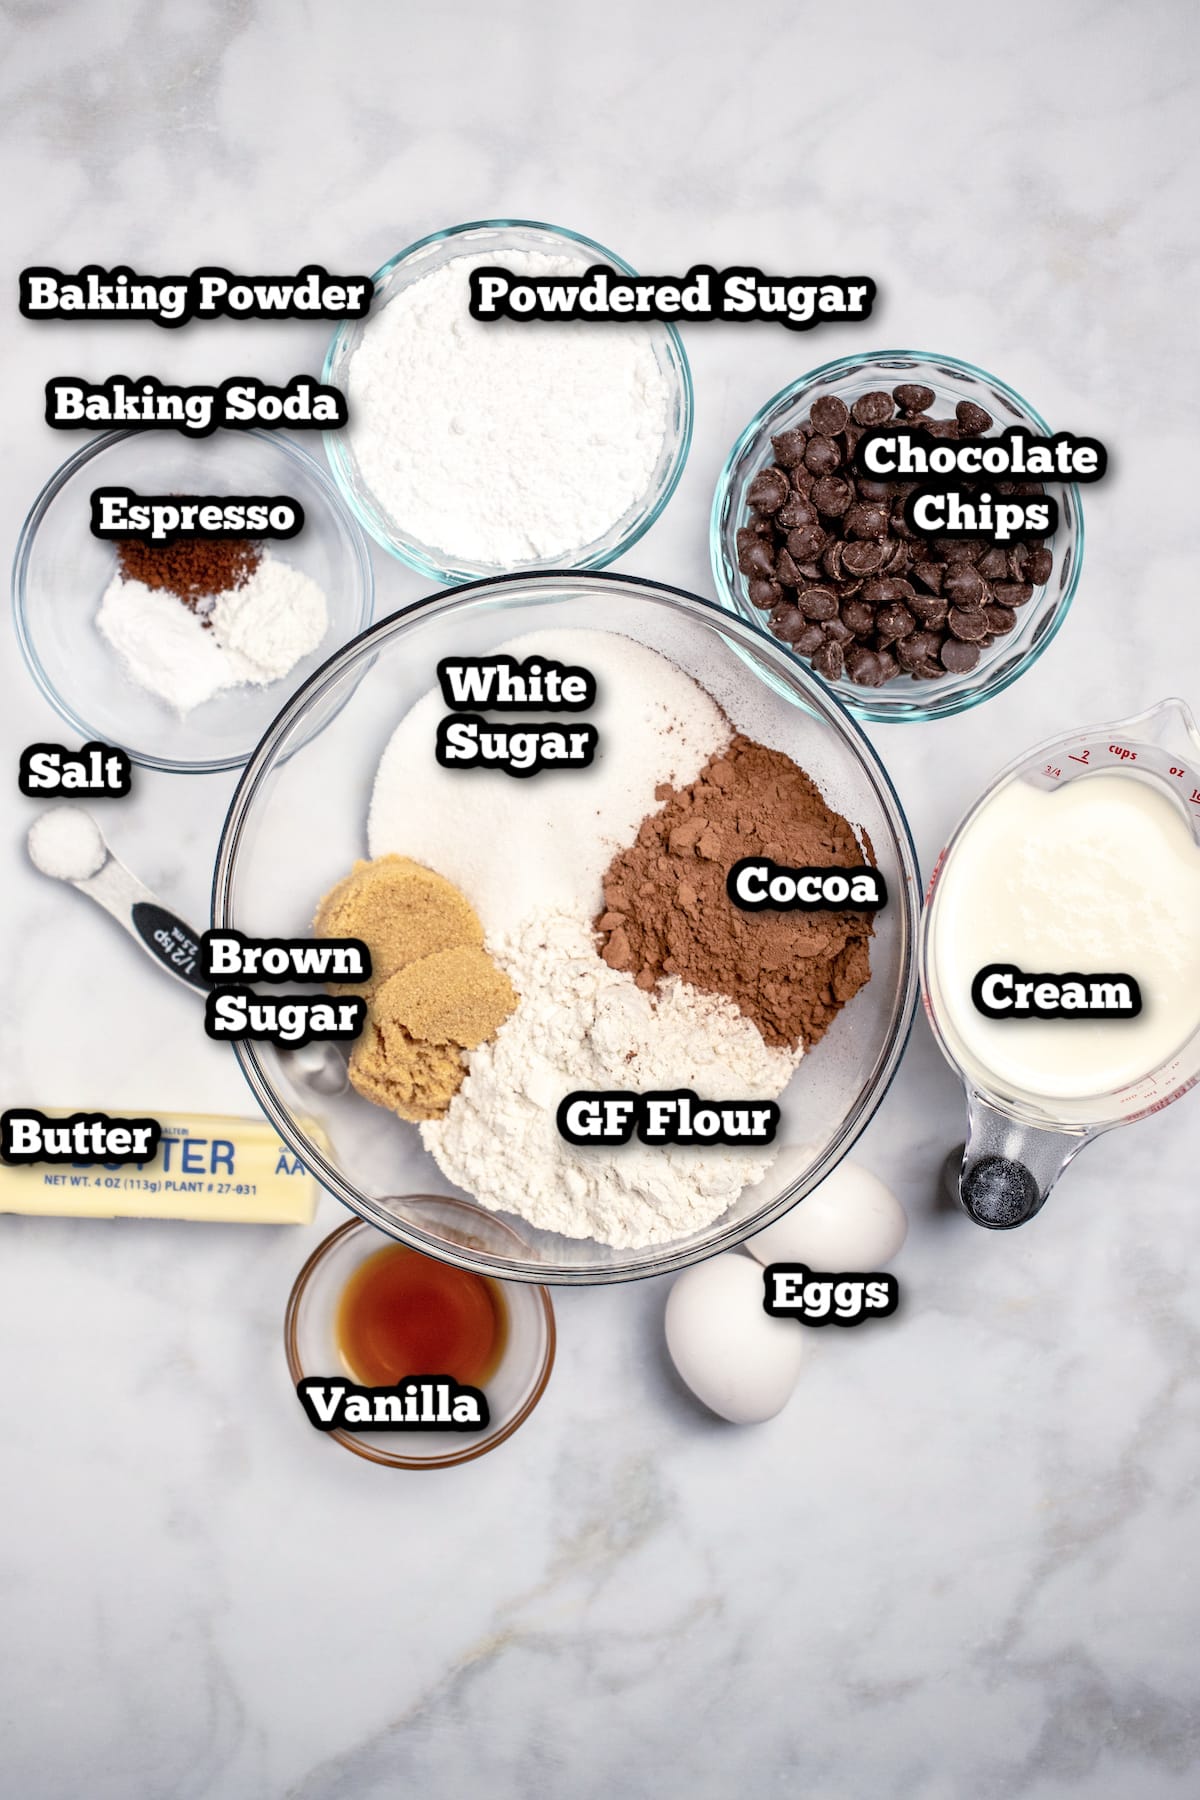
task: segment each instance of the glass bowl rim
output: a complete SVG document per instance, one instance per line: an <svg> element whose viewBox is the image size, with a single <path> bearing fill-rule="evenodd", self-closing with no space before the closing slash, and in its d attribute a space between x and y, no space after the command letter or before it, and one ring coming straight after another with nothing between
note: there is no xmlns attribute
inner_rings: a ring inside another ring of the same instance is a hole
<svg viewBox="0 0 1200 1800"><path fill-rule="evenodd" d="M122 441L147 435L140 427L126 427L93 437L67 457L46 480L26 514L18 536L12 564L11 585L14 628L28 670L41 693L61 718L89 742L101 735L75 711L48 676L31 636L28 616L27 577L34 544L49 509L67 484L88 462ZM375 593L374 572L366 542L357 521L344 504L343 498L319 460L307 450L278 433L252 427L233 435L255 438L272 445L303 468L314 481L351 544L359 575L359 620L354 637L371 628L374 614ZM134 764L161 772L190 775L215 773L243 768L254 753L255 745L235 756L183 760L163 757L120 744Z"/></svg>
<svg viewBox="0 0 1200 1800"><path fill-rule="evenodd" d="M715 586L725 608L745 619L746 612L724 573L722 507L737 465L762 430L766 417L778 406L795 398L802 390L824 376L848 374L855 368L899 359L948 368L976 378L1002 392L1020 407L1044 436L1051 430L1038 411L1011 385L981 367L954 355L900 348L846 355L816 366L783 387L761 405L733 443L718 476L709 518L710 563ZM929 723L955 716L1001 693L1033 666L1058 633L1072 605L1081 575L1085 542L1085 526L1080 490L1076 483L1062 483L1072 497L1075 517L1075 564L1067 587L1061 592L1036 643L1030 644L1010 668L989 678L986 669L977 684L969 684L937 708L937 683L929 683L928 702L906 699L890 705L870 699L870 688L851 695L849 683L826 684L856 718L884 724Z"/></svg>
<svg viewBox="0 0 1200 1800"><path fill-rule="evenodd" d="M674 351L674 362L678 372L682 418L669 475L655 504L638 525L623 536L613 548L578 563L579 569L603 569L632 548L658 519L677 489L690 453L694 424L694 387L689 361L679 328L664 321L654 321L662 324ZM492 218L470 221L429 232L388 258L371 277L376 293L398 266L428 247L475 231L522 229L543 232L586 248L630 277L639 272L622 257L594 239L573 229L538 220L519 218ZM362 511L348 479L348 452L343 433L323 432L322 436L329 467L343 499L361 528L390 555L425 578L446 586L464 585L455 573L384 536ZM365 318L340 321L331 337L322 366L321 382L333 386L333 369L342 345L356 329L365 328ZM476 575L472 580L491 580L511 571L499 569L493 574Z"/></svg>
<svg viewBox="0 0 1200 1800"><path fill-rule="evenodd" d="M533 1287L541 1303L546 1336L545 1351L529 1395L501 1430L480 1440L465 1439L461 1448L432 1457L408 1457L368 1443L339 1427L323 1433L362 1459L383 1466L415 1470L446 1468L478 1459L510 1438L524 1423L541 1400L556 1364L557 1334L552 1298L545 1284L521 1284ZM324 1261L348 1235L368 1231L379 1237L378 1229L359 1216L343 1221L314 1247L294 1279L287 1301L284 1318L284 1349L293 1387L308 1373L301 1364L297 1344L299 1314L309 1285ZM430 1195L430 1199L477 1215L485 1210L459 1197ZM490 1223L517 1239L519 1235L494 1215L486 1215ZM381 1249L400 1242L389 1235L378 1245Z"/></svg>
<svg viewBox="0 0 1200 1800"><path fill-rule="evenodd" d="M725 635L736 654L738 637L763 645L811 704L857 756L886 816L905 877L902 899L897 899L905 936L896 1003L869 1078L824 1154L750 1223L726 1224L708 1244L663 1252L659 1246L644 1246L630 1263L613 1268L505 1263L483 1251L447 1256L443 1243L381 1209L378 1201L356 1192L316 1144L301 1143L291 1114L260 1067L253 1039L237 1040L232 1047L255 1100L275 1129L320 1183L361 1219L425 1254L498 1279L564 1286L608 1285L671 1273L734 1247L787 1212L826 1177L860 1137L886 1095L903 1058L919 1001L918 957L923 888L914 840L894 783L876 748L840 698L794 660L768 632L715 602L658 580L609 570L517 571L434 592L389 614L335 652L293 695L270 725L240 775L222 825L214 867L210 913L211 928L224 929L238 850L254 798L278 759L279 744L294 721L360 659L372 659L384 643L429 612L449 612L480 592L532 584L552 589L558 582L617 583L655 595L680 614L700 613ZM748 664L751 677L764 679Z"/></svg>

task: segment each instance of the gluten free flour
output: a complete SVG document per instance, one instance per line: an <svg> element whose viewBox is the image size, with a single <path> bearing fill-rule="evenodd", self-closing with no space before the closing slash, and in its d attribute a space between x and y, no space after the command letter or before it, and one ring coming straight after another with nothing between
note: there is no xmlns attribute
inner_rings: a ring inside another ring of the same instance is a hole
<svg viewBox="0 0 1200 1800"><path fill-rule="evenodd" d="M666 437L669 389L655 355L652 327L592 325L565 330L555 324L473 320L469 313L469 275L474 268L502 267L524 277L579 274L588 266L587 258L533 251L487 252L456 257L400 291L367 324L349 367L350 444L365 482L394 523L420 542L462 562L511 569L580 552L610 530L649 489Z"/></svg>

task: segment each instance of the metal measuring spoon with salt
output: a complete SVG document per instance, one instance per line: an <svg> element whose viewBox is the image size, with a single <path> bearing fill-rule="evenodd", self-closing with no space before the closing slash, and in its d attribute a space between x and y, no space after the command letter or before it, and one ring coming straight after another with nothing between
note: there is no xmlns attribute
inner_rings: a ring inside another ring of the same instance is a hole
<svg viewBox="0 0 1200 1800"><path fill-rule="evenodd" d="M39 814L28 831L27 848L32 863L44 875L70 884L110 914L166 974L204 995L212 985L202 972L200 935L161 903L113 853L93 816L77 805L59 805ZM348 1084L345 1055L335 1043L315 1041L287 1052L294 1078L325 1095L343 1092Z"/></svg>

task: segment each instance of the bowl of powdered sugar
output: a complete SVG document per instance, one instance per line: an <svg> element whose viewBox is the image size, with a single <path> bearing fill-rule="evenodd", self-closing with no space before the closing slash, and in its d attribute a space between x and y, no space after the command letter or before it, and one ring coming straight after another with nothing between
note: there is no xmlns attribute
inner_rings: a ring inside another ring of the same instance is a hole
<svg viewBox="0 0 1200 1800"><path fill-rule="evenodd" d="M472 272L499 267L523 279L578 277L595 264L633 273L613 252L571 231L529 221L485 221L432 234L394 257L377 272L370 315L338 327L322 377L347 392L351 426L325 438L333 473L357 518L385 549L433 579L452 582L517 569L600 568L622 553L652 524L676 487L691 441L692 392L688 363L677 331L661 323L473 318L469 310Z"/></svg>
<svg viewBox="0 0 1200 1800"><path fill-rule="evenodd" d="M254 1092L285 1139L334 1194L392 1236L479 1272L542 1281L610 1281L673 1269L735 1243L776 1217L824 1177L865 1128L897 1065L916 1001L914 937L921 888L904 817L881 764L842 706L773 639L709 603L673 589L604 572L513 574L433 596L389 617L339 653L287 706L247 766L225 826L214 882L213 927L260 937L309 936L368 945L370 977L335 988L365 1001L344 1091L326 1097L299 1086L288 1057L266 1042L235 1046ZM563 1108L573 1095L690 1095L732 1117L731 1136L597 1143L578 1136ZM728 888L739 864L759 854L782 869L859 870L875 888L865 908L742 909ZM462 1193L517 1232L525 1252L438 1240L417 1196ZM756 1141L738 1133L750 1107L779 1108L777 1131Z"/></svg>
<svg viewBox="0 0 1200 1800"><path fill-rule="evenodd" d="M122 746L139 763L169 771L198 772L240 766L284 701L336 647L366 627L373 611L373 581L366 541L318 461L269 431L220 431L196 440L162 432L123 431L102 436L71 458L46 484L24 526L14 566L14 610L18 636L32 672L48 699L81 736ZM158 497L165 507L203 500L221 508L246 500L287 502L280 522L302 521L294 535L275 537L240 531L244 508L235 515L239 529L219 537L171 536L164 512L147 537L101 538L92 532L93 496L100 491L133 498Z"/></svg>

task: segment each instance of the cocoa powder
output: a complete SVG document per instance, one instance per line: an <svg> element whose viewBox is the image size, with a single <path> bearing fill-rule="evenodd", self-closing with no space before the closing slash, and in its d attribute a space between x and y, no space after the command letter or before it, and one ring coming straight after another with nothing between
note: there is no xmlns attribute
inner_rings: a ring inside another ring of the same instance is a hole
<svg viewBox="0 0 1200 1800"><path fill-rule="evenodd" d="M869 977L869 913L744 911L732 903L725 887L730 868L743 857L760 855L786 867L863 866L869 857L846 820L827 805L813 780L785 755L738 735L727 749L710 759L695 781L682 789L659 788L662 809L643 820L634 844L614 857L604 877L605 910L596 920L602 957L613 968L634 973L639 987L650 990L662 976L675 974L701 991L726 995L757 1025L768 1045L811 1048Z"/></svg>

